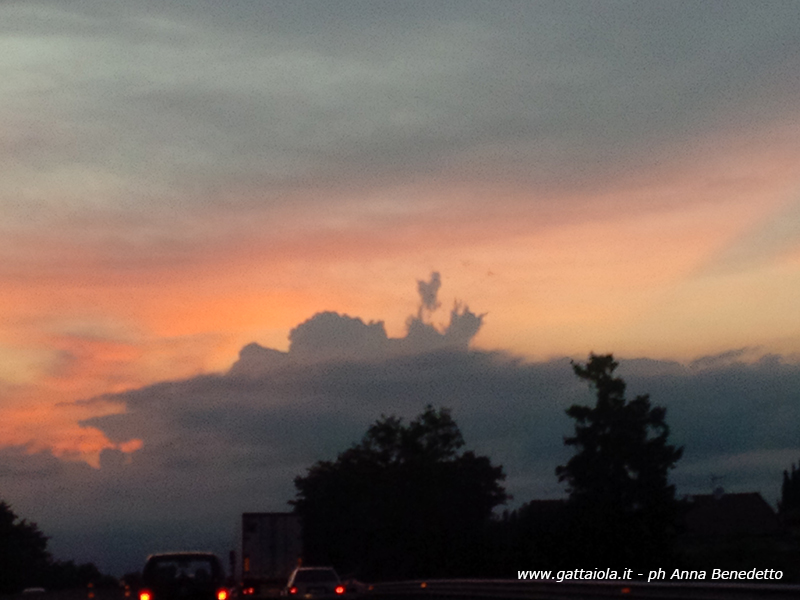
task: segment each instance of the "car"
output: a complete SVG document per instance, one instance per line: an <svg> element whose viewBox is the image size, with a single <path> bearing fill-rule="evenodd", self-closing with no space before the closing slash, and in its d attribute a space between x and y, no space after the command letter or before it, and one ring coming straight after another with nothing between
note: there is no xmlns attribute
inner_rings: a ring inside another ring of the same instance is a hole
<svg viewBox="0 0 800 600"><path fill-rule="evenodd" d="M139 596L139 600L229 600L230 592L226 585L225 573L220 560L215 554L206 552L171 552L149 555L143 571Z"/></svg>
<svg viewBox="0 0 800 600"><path fill-rule="evenodd" d="M356 578L351 576L346 578L341 582L345 587L345 593L351 596L364 594L369 591L369 585L356 579Z"/></svg>
<svg viewBox="0 0 800 600"><path fill-rule="evenodd" d="M330 598L343 595L346 591L335 570L330 567L298 567L292 572L284 592L285 596L308 599L313 598Z"/></svg>

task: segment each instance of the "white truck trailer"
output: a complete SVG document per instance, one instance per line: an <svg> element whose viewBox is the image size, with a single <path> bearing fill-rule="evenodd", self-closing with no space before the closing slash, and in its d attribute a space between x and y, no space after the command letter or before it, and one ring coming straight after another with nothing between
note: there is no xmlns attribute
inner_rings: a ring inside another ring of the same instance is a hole
<svg viewBox="0 0 800 600"><path fill-rule="evenodd" d="M267 513L243 513L242 519L241 576L241 594L253 598L262 598L279 596L294 568L298 566L302 559L302 526L300 517L293 513L265 512Z"/></svg>

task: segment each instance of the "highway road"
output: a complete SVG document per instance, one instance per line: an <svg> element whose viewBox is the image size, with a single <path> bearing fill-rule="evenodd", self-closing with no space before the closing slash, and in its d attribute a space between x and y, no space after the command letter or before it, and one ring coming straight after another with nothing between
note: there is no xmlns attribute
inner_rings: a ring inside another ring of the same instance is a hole
<svg viewBox="0 0 800 600"><path fill-rule="evenodd" d="M574 582L502 580L420 580L389 583L378 583L370 586L370 591L354 596L359 600L558 600L563 599L586 600L628 600L641 599L678 600L797 600L800 596L800 585L752 585L692 583L683 584L634 582L623 585L618 582ZM86 589L30 594L0 595L0 600L137 600L135 593L120 588Z"/></svg>
<svg viewBox="0 0 800 600"><path fill-rule="evenodd" d="M126 597L126 592L121 588L113 588L88 588L60 591L48 591L41 593L23 593L7 595L0 595L0 600L138 600L133 593Z"/></svg>

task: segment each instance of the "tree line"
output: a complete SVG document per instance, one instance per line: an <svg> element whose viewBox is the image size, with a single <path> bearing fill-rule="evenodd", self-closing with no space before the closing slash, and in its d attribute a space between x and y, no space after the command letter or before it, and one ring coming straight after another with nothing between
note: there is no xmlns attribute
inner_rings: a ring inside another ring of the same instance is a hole
<svg viewBox="0 0 800 600"><path fill-rule="evenodd" d="M40 587L57 590L84 587L91 583L99 586L116 584L116 578L102 575L94 563L76 564L72 561L58 561L53 558L47 548L48 537L32 522L19 518L8 503L0 500L0 593L15 593L29 587Z"/></svg>
<svg viewBox="0 0 800 600"><path fill-rule="evenodd" d="M303 519L306 560L312 564L333 564L342 571L366 580L442 577L509 576L509 570L530 564L541 568L571 568L582 565L635 568L655 564L666 566L677 560L673 548L681 506L667 477L683 453L670 443L665 408L652 405L647 394L630 400L625 397L625 382L614 374L618 364L611 355L591 355L586 364L573 363L574 374L589 384L597 396L594 406L572 405L566 412L575 422L575 433L563 441L576 452L566 465L557 467L555 475L567 486L568 498L565 503L529 503L498 518L494 510L510 499L503 486L504 470L486 457L463 450L464 440L449 410L430 406L408 424L393 416L384 416L370 427L361 441L330 461L319 461L295 480L297 495L291 503Z"/></svg>

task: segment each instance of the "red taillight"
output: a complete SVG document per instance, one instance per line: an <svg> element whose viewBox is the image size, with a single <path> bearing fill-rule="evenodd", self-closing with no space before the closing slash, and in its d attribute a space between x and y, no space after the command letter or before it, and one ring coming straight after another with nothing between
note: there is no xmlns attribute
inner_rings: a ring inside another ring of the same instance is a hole
<svg viewBox="0 0 800 600"><path fill-rule="evenodd" d="M148 590L141 590L139 594L139 600L152 600L152 595L150 591Z"/></svg>
<svg viewBox="0 0 800 600"><path fill-rule="evenodd" d="M297 594L298 588L293 586L289 590L289 594L293 595Z"/></svg>
<svg viewBox="0 0 800 600"><path fill-rule="evenodd" d="M227 590L225 589L219 589L217 592L217 600L227 600L229 595Z"/></svg>
<svg viewBox="0 0 800 600"><path fill-rule="evenodd" d="M252 587L242 588L242 594L245 595L253 595L254 593L254 588Z"/></svg>
<svg viewBox="0 0 800 600"><path fill-rule="evenodd" d="M335 593L338 595L344 594L345 590L345 587L340 585L335 588Z"/></svg>

